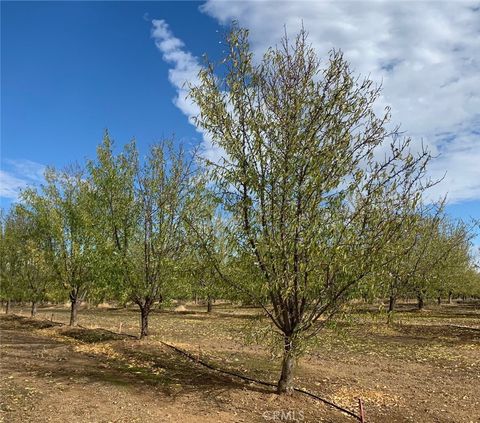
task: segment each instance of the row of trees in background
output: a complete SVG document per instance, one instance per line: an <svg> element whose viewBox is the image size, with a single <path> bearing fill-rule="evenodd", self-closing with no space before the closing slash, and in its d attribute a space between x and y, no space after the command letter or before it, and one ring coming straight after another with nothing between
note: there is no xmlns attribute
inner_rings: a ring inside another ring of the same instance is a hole
<svg viewBox="0 0 480 423"><path fill-rule="evenodd" d="M388 309L389 321L393 315L398 297L416 297L419 310L423 309L425 298L436 298L440 304L442 296L451 302L453 295L460 296L478 295L478 273L473 266L471 254L471 228L462 222L454 222L448 219L443 212L443 206L434 207L407 217L414 220L414 231L408 231L400 235L392 245L393 250L398 249L403 250L404 254L397 255L391 267L383 274L382 281L386 284L383 292L389 299Z"/></svg>
<svg viewBox="0 0 480 423"><path fill-rule="evenodd" d="M200 83L189 92L200 111L195 121L224 155L220 161L197 160L197 152L187 152L166 141L152 147L145 158L141 158L133 141L117 154L107 133L98 149L96 159L63 171L47 170L43 187L24 191L21 200L1 219L1 299L32 301L32 316L39 301L71 300L71 325L77 325L78 306L82 300L132 302L140 308L140 337L148 335L148 317L155 304L200 294L210 305L213 298L230 298L257 305L264 310L283 353L278 393L291 391L293 367L307 340L315 336L349 299L373 296L390 298L388 315L392 315L398 296L416 296L422 306L425 299L462 295L480 296L479 276L470 256L472 230L466 224L453 222L446 217L442 204L424 205L422 195L433 183L424 177L430 156L427 151L411 152L409 139L400 138L396 129L389 130L389 110L379 116L372 110L381 90L370 81L355 77L340 52L332 52L324 69L309 44L303 30L291 44L286 38L278 48L268 50L259 65L254 64L246 30L234 29L228 38L229 49L220 78L212 63L200 70Z"/></svg>
<svg viewBox="0 0 480 423"><path fill-rule="evenodd" d="M195 218L214 206L199 197L203 182L193 167L194 161L182 151L175 151L170 141L153 146L142 164L134 142L126 145L122 153L115 155L107 133L97 151L97 160L88 162L84 168L76 166L63 171L47 170L45 177L45 183L40 190L27 189L21 199L2 220L2 248L5 252L2 264L2 298L32 300L32 315L35 315L37 301L48 299L63 299L66 292L71 305L70 324L76 326L79 303L87 299L92 301L113 300L123 303L130 301L138 305L141 316L141 337L148 335L148 317L154 305L176 296L188 296L193 291L206 293L209 299L219 291L218 287L206 289L212 283L204 263L193 248L194 242L183 217Z"/></svg>

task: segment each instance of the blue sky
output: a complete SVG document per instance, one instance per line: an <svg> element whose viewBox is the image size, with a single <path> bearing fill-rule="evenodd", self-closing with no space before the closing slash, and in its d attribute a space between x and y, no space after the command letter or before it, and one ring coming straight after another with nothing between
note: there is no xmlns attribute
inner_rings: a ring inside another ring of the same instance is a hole
<svg viewBox="0 0 480 423"><path fill-rule="evenodd" d="M176 92L168 80L168 66L162 60L150 36L151 26L148 16L163 16L178 28L179 35L189 40L189 48L196 54L202 54L207 46L217 47L219 36L215 31L218 26L212 18L198 12L198 3L115 3L105 2L73 3L16 2L2 4L2 115L2 160L29 160L43 164L63 165L95 154L95 147L101 139L105 127L120 144L136 136L141 147L174 133L178 139L193 140L199 136L172 102ZM198 28L202 28L200 38Z"/></svg>
<svg viewBox="0 0 480 423"><path fill-rule="evenodd" d="M379 107L390 105L396 122L419 143L423 141L437 154L430 171L432 177L447 175L433 195L448 194L451 201L448 211L453 217L480 217L480 2L335 2L318 1L244 2L210 0L206 2L1 2L1 205L7 208L25 183L38 183L44 165L62 166L94 156L96 147L106 127L119 145L135 137L142 151L151 143L174 134L178 142L189 144L203 143L208 150L208 142L188 121L196 111L184 98L183 82L194 82L202 53L214 59L220 57L223 46L221 42L226 26L234 19L251 30L252 47L258 57L265 48L278 42L285 26L294 33L303 22L320 56L333 47L340 47L357 71L383 83L384 91Z"/></svg>

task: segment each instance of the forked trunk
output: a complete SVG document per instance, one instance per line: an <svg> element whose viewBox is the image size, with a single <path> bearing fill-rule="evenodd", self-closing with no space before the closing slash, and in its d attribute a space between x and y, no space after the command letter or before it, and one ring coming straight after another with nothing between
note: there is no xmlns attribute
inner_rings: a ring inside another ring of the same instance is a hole
<svg viewBox="0 0 480 423"><path fill-rule="evenodd" d="M295 362L293 351L293 345L290 337L285 336L284 343L284 351L283 355L281 376L278 382L277 387L277 394L289 394L293 393L293 373Z"/></svg>
<svg viewBox="0 0 480 423"><path fill-rule="evenodd" d="M37 303L36 301L32 301L31 310L31 316L33 319L36 315L37 311Z"/></svg>

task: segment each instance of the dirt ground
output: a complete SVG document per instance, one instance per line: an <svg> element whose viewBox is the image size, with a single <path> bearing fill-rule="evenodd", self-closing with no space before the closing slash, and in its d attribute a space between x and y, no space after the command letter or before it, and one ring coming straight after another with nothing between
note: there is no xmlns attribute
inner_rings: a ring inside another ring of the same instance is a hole
<svg viewBox="0 0 480 423"><path fill-rule="evenodd" d="M212 314L190 304L185 312L155 311L150 322L151 336L140 341L129 336L138 332L138 312L134 309L83 309L79 316L82 327L74 329L47 321L68 322L68 309L43 307L35 321L27 317L27 308L14 310L15 315L0 316L1 343L0 420L7 422L274 422L280 421L315 422L354 422L352 418L325 404L298 393L290 397L278 397L271 388L250 383L212 371L189 360L160 342L171 343L216 366L273 383L279 375L278 362L264 346L244 342L245 327L262 324L255 317L259 310L217 306ZM300 361L296 371L295 384L356 413L358 397L364 400L367 422L480 422L480 309L476 305L435 306L423 312L415 312L413 305L402 305L393 326L384 325L384 315L374 308L360 308L351 319L338 322L335 328L328 328ZM125 333L118 336L106 330Z"/></svg>

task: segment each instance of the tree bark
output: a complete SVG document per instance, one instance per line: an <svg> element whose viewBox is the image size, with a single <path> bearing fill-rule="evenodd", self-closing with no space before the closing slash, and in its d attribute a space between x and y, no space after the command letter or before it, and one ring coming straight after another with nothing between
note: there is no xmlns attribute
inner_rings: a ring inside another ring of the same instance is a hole
<svg viewBox="0 0 480 423"><path fill-rule="evenodd" d="M72 326L77 326L78 322L77 314L78 312L78 303L79 303L77 294L72 293L70 294L71 308L70 317L70 321L69 325Z"/></svg>
<svg viewBox="0 0 480 423"><path fill-rule="evenodd" d="M211 297L207 297L207 311L208 313L212 312L213 306L212 299Z"/></svg>
<svg viewBox="0 0 480 423"><path fill-rule="evenodd" d="M450 291L448 294L448 303L451 304L452 304L452 297L453 293Z"/></svg>
<svg viewBox="0 0 480 423"><path fill-rule="evenodd" d="M37 303L36 301L32 301L31 310L31 316L33 319L36 315L37 311Z"/></svg>
<svg viewBox="0 0 480 423"><path fill-rule="evenodd" d="M392 322L393 318L393 313L395 308L396 302L396 296L392 295L389 298L389 306L388 311L387 324L389 324Z"/></svg>
<svg viewBox="0 0 480 423"><path fill-rule="evenodd" d="M293 352L293 346L291 338L285 335L284 342L284 351L283 355L281 376L278 382L277 387L277 394L291 394L293 391L293 373L295 362Z"/></svg>
<svg viewBox="0 0 480 423"><path fill-rule="evenodd" d="M140 306L141 314L141 318L140 325L141 323L140 339L144 338L144 337L148 336L148 318L150 311L150 305L146 304Z"/></svg>
<svg viewBox="0 0 480 423"><path fill-rule="evenodd" d="M11 305L11 301L9 298L6 302L5 314L9 314L10 313Z"/></svg>
<svg viewBox="0 0 480 423"><path fill-rule="evenodd" d="M424 306L424 300L423 295L419 294L417 297L418 302L417 304L418 310L423 310Z"/></svg>
<svg viewBox="0 0 480 423"><path fill-rule="evenodd" d="M388 313L392 313L394 311L396 303L396 297L393 295L391 295L389 299L389 304Z"/></svg>
<svg viewBox="0 0 480 423"><path fill-rule="evenodd" d="M441 297L437 297L437 304L440 305L441 305Z"/></svg>

